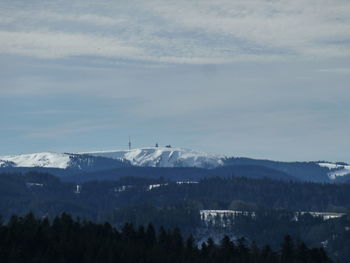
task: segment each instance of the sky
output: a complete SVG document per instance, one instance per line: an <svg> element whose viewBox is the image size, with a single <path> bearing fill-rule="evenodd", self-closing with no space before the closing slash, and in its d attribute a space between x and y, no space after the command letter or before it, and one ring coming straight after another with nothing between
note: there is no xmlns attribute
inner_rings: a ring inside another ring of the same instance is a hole
<svg viewBox="0 0 350 263"><path fill-rule="evenodd" d="M0 0L0 155L5 155L46 151L71 152L127 148L129 135L135 148L167 144L217 154L289 161L322 160L350 162L350 0L297 0L293 1L257 0L228 0L206 1L180 0L176 1L144 0L113 1L81 0L72 1Z"/></svg>

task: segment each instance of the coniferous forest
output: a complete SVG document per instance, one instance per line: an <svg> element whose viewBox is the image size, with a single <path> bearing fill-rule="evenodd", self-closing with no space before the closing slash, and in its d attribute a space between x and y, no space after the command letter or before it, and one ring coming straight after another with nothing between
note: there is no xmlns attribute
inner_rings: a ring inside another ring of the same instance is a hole
<svg viewBox="0 0 350 263"><path fill-rule="evenodd" d="M290 236L292 255L300 258L296 262L314 262L307 258L321 257L326 253L332 260L347 263L350 257L350 194L349 184L336 184L280 181L264 178L260 179L237 177L203 179L194 183L178 183L161 178L142 178L126 177L113 181L90 181L80 184L77 191L77 183L62 181L58 178L49 174L33 172L24 174L0 174L0 213L2 217L1 244L1 257L7 262L25 262L17 257L31 258L38 260L42 258L53 257L52 262L73 262L71 256L75 255L74 260L80 262L94 262L75 258L87 252L87 260L94 260L98 257L107 256L120 262L171 262L170 253L180 242L171 241L171 232L182 233L182 250L174 255L180 255L183 262L261 262L270 256L270 262L287 262L282 260L281 244L286 236ZM214 218L205 223L199 214L202 209L234 210L252 212L255 216L239 216L234 219L228 217ZM345 216L328 220L311 216L307 213L295 219L296 211L313 211L340 212ZM153 225L157 241L151 249L138 238L147 229L149 224ZM194 243L190 261L186 241L192 234ZM230 248L231 254L221 259L223 243ZM129 256L118 252L127 250L129 244L135 251L135 255ZM139 253L148 260L144 261L132 257ZM229 236L234 242L222 240L225 235ZM130 232L133 239L121 237ZM240 247L245 249L245 256L241 256ZM305 250L301 260L300 249ZM245 238L244 247L242 243L241 236ZM207 243L199 250L202 242ZM87 234L90 230L95 232ZM34 253L31 257L28 253Z"/></svg>
<svg viewBox="0 0 350 263"><path fill-rule="evenodd" d="M210 238L199 247L195 243L193 237L184 238L178 228L172 229L166 229L162 227L156 230L152 225L135 227L131 224L126 224L118 231L108 223L98 224L87 221L74 220L67 214L63 213L51 222L46 218L40 220L35 218L32 213L22 217L13 216L8 223L0 226L0 254L1 262L24 263L28 262L38 263L43 262L59 263L63 262L98 263L102 262L139 263L173 263L198 262L211 263L222 262L251 263L257 262L262 263L286 263L291 262L324 263L333 262L326 254L322 248L309 248L302 242L292 240L290 236L286 236L281 242L280 250L274 251L268 246L259 247L253 242L248 244L243 237L233 242L226 235L217 245Z"/></svg>

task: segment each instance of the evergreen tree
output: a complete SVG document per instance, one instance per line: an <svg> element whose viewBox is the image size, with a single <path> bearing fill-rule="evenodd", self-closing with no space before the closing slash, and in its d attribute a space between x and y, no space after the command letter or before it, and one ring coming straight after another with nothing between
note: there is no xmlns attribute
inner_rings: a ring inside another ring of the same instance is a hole
<svg viewBox="0 0 350 263"><path fill-rule="evenodd" d="M285 263L288 263L293 262L294 254L294 245L291 236L287 235L286 237L285 235L284 241L282 245L281 256L281 261Z"/></svg>

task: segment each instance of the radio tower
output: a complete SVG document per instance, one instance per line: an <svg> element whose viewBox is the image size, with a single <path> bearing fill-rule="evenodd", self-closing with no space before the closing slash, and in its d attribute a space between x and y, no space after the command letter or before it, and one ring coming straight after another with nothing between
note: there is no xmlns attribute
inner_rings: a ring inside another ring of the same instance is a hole
<svg viewBox="0 0 350 263"><path fill-rule="evenodd" d="M128 145L130 151L131 149L131 140L129 135L129 140Z"/></svg>

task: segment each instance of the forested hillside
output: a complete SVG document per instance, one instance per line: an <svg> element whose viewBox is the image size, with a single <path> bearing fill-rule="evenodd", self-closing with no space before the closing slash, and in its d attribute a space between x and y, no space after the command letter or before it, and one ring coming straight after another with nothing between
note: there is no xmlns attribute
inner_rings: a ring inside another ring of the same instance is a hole
<svg viewBox="0 0 350 263"><path fill-rule="evenodd" d="M269 246L259 247L254 242L248 243L242 238L233 243L226 235L217 246L210 238L198 248L195 243L193 237L183 238L179 229L170 230L161 228L157 232L152 225L136 227L130 224L125 224L119 232L109 224L97 224L86 221L75 221L67 213L57 217L51 222L46 218L42 220L35 219L31 213L23 218L12 217L8 224L0 226L0 258L3 263L11 262L32 263L49 262L53 263L68 262L92 263L109 262L134 263L138 262L151 263L193 263L197 262L206 263L226 262L249 263L257 262L264 263L306 262L311 263L331 263L332 261L322 248L309 248L303 243L293 241L289 235L285 237L279 250L273 251Z"/></svg>
<svg viewBox="0 0 350 263"><path fill-rule="evenodd" d="M163 206L185 202L195 203L196 209L229 209L232 201L239 200L251 203L258 207L265 207L275 209L285 209L293 211L311 211L346 212L350 207L350 184L326 184L299 182L290 182L267 179L253 179L237 177L219 178L215 177L201 180L199 182L191 181L175 182L160 178L141 178L125 177L115 181L92 181L79 184L79 192L77 192L77 183L62 182L55 176L33 172L24 175L18 174L0 174L0 206L2 215L7 218L12 214L24 214L31 210L43 215L54 216L64 211L94 219L101 218L117 208L130 207L130 206L151 204L155 206Z"/></svg>
<svg viewBox="0 0 350 263"><path fill-rule="evenodd" d="M164 178L158 178L124 177L114 181L92 181L78 184L69 182L63 182L58 178L49 174L35 173L25 174L0 174L0 212L6 223L12 215L24 215L31 211L40 218L44 217L51 220L63 212L71 213L73 217L78 217L102 223L107 221L114 226L119 227L126 223L133 223L137 225L146 225L151 222L155 227L180 228L186 236L192 234L197 238L219 233L222 237L226 232L235 237L244 236L250 241L254 240L261 246L268 243L273 249L277 250L281 239L288 234L294 238L305 241L307 245L315 247L325 246L332 257L345 261L349 256L350 246L350 219L349 215L350 201L350 184L326 184L276 180L235 177L220 178L214 177L197 181L170 181ZM255 212L255 218L245 217L240 217L223 227L215 225L209 226L204 224L199 213L201 209L226 209ZM325 221L321 219L311 217L307 214L296 221L294 219L295 211L341 212L348 215L344 217Z"/></svg>
<svg viewBox="0 0 350 263"><path fill-rule="evenodd" d="M329 180L328 173L329 169L321 166L315 162L281 162L269 160L263 160L247 158L237 158L231 157L233 158L226 158L223 163L228 166L245 165L253 165L262 166L277 170L288 174L294 177L304 181L323 182L328 182Z"/></svg>

